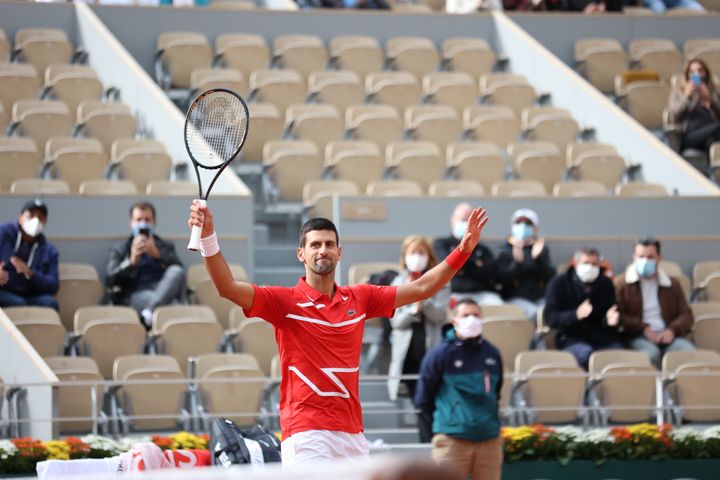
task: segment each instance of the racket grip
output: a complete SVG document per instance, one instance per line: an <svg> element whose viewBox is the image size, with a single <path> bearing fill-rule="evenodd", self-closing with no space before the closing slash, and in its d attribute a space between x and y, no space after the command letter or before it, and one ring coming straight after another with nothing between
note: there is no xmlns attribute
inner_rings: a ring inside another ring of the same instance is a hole
<svg viewBox="0 0 720 480"><path fill-rule="evenodd" d="M192 226L191 234L187 249L193 251L200 251L200 241L202 230L201 226ZM200 206L207 206L206 200L199 199Z"/></svg>

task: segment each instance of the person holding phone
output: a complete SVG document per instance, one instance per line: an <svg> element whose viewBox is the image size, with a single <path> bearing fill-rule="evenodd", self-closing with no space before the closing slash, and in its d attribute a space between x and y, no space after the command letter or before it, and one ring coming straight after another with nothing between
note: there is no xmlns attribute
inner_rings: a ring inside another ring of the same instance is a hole
<svg viewBox="0 0 720 480"><path fill-rule="evenodd" d="M671 120L679 126L681 133L681 151L688 149L696 149L708 152L712 143L720 140L720 96L714 83L712 74L707 65L703 60L697 58L688 62L684 72L684 81L678 82L678 86L671 91L668 107Z"/></svg>
<svg viewBox="0 0 720 480"><path fill-rule="evenodd" d="M130 306L137 311L146 328L151 328L153 310L158 306L170 304L183 299L185 287L185 272L172 243L165 241L155 234L156 214L154 206L147 202L138 202L130 207L130 222L131 234L128 239L118 243L111 248L107 268L107 284L110 289L113 303Z"/></svg>

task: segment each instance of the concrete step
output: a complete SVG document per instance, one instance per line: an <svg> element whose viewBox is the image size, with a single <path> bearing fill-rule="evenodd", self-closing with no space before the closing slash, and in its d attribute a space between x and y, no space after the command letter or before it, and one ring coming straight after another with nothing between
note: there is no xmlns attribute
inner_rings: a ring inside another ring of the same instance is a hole
<svg viewBox="0 0 720 480"><path fill-rule="evenodd" d="M399 428L405 426L401 424L403 413L398 411L398 406L393 402L362 402L363 418L363 423L366 429L381 428Z"/></svg>
<svg viewBox="0 0 720 480"><path fill-rule="evenodd" d="M299 277L304 276L304 270L299 263L297 267L255 267L254 278L254 283L261 285L294 286L297 282Z"/></svg>
<svg viewBox="0 0 720 480"><path fill-rule="evenodd" d="M379 439L388 444L413 444L419 441L418 432L417 428L366 428L365 432L365 436L371 444Z"/></svg>
<svg viewBox="0 0 720 480"><path fill-rule="evenodd" d="M387 382L378 380L367 381L363 381L361 376L359 387L359 393L360 401L363 402L390 401L388 393Z"/></svg>

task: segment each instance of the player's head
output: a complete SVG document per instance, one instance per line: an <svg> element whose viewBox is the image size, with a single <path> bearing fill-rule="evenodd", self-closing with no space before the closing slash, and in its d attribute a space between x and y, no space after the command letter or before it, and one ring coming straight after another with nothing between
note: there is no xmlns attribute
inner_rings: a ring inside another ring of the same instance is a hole
<svg viewBox="0 0 720 480"><path fill-rule="evenodd" d="M330 220L323 218L313 218L306 222L301 229L299 240L299 246L297 250L298 260L306 266L306 273L312 272L319 275L329 275L334 274L335 268L341 256L342 251L339 245L339 238L336 227Z"/></svg>

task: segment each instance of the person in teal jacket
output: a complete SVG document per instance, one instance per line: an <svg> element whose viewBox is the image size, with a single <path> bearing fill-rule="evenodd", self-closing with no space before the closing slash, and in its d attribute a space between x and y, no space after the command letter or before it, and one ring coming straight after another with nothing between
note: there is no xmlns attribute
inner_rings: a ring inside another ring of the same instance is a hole
<svg viewBox="0 0 720 480"><path fill-rule="evenodd" d="M415 400L419 412L420 441L427 441L432 437L432 456L438 463L451 465L475 480L500 480L503 457L503 441L500 433L499 402L503 379L503 367L500 352L482 336L482 308L472 299L466 298L459 301L453 311L452 326L445 331L445 341L428 352L422 362Z"/></svg>

